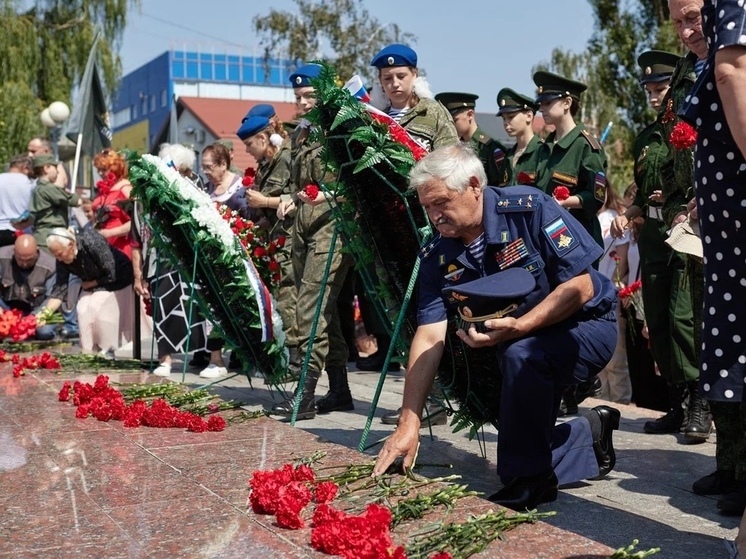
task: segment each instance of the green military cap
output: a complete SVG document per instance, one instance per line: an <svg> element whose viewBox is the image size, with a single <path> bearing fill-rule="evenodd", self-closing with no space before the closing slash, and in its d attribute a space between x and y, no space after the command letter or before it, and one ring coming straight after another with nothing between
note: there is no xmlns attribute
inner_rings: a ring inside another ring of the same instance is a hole
<svg viewBox="0 0 746 559"><path fill-rule="evenodd" d="M59 161L51 154L42 154L34 156L32 160L32 164L33 168L40 168L46 165L58 165Z"/></svg>
<svg viewBox="0 0 746 559"><path fill-rule="evenodd" d="M232 140L228 139L220 139L216 141L217 144L221 144L229 150L233 150L234 148L234 144Z"/></svg>
<svg viewBox="0 0 746 559"><path fill-rule="evenodd" d="M497 95L497 103L499 108L496 116L498 116L504 113L516 112L526 110L537 111L538 107L532 98L528 97L508 88L502 88Z"/></svg>
<svg viewBox="0 0 746 559"><path fill-rule="evenodd" d="M452 92L444 92L436 95L435 99L444 105L447 110L452 114L463 109L471 109L475 108L478 95L468 93Z"/></svg>
<svg viewBox="0 0 746 559"><path fill-rule="evenodd" d="M537 97L534 103L539 104L543 102L569 96L579 101L581 93L587 89L586 85L580 82L566 78L557 74L545 71L538 71L533 75L533 80L537 87Z"/></svg>
<svg viewBox="0 0 746 559"><path fill-rule="evenodd" d="M647 83L655 83L663 81L670 80L675 68L681 57L673 53L656 50L649 50L641 54L638 58L638 63L643 72L640 82L643 85Z"/></svg>

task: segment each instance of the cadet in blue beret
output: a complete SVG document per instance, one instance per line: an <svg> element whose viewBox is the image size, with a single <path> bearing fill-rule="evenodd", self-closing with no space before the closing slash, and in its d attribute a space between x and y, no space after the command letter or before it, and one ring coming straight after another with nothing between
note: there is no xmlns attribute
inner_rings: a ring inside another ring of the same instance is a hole
<svg viewBox="0 0 746 559"><path fill-rule="evenodd" d="M242 121L243 122L247 119L253 116L262 116L268 119L270 119L277 114L273 106L269 104L257 104L250 109Z"/></svg>
<svg viewBox="0 0 746 559"><path fill-rule="evenodd" d="M478 127L475 117L475 110L477 95L468 93L444 92L436 95L435 99L441 102L452 116L455 127L460 140L469 144L483 162L488 178L489 184L495 186L503 186L512 184L512 168L509 160L506 155L509 150L503 144L491 137Z"/></svg>
<svg viewBox="0 0 746 559"><path fill-rule="evenodd" d="M531 175L531 169L530 160L541 142L534 133L532 127L535 114L539 107L533 99L508 88L503 88L498 92L497 97L498 111L496 115L502 117L504 129L510 137L515 138L516 142L507 152L507 158L511 161L514 178L523 172L528 175L527 183L532 184L536 177Z"/></svg>
<svg viewBox="0 0 746 559"><path fill-rule="evenodd" d="M558 485L604 476L615 466L612 431L619 427L620 411L600 405L584 415L555 427L561 396L568 385L594 378L610 360L616 344L616 292L610 281L591 267L603 252L580 224L549 197L533 187L517 186L505 189L488 187L482 164L468 147L457 145L438 149L419 161L410 173L410 184L439 234L420 252L418 327L411 345L400 422L379 453L373 473L380 476L397 457L404 455L404 467L411 466L417 452L420 415L441 358L450 315L509 314L483 322L488 331L482 334L475 326L458 332L462 341L471 348L495 347L496 374L502 373L502 393L499 418L497 470L504 487L489 499L518 511L557 499ZM491 308L482 304L468 313L459 298L491 290L499 294ZM495 287L506 276L505 287ZM496 282L489 288L480 282ZM530 274L534 282L523 279Z"/></svg>
<svg viewBox="0 0 746 559"><path fill-rule="evenodd" d="M419 76L416 52L409 47L399 44L392 44L381 50L371 61L371 65L378 68L379 82L375 84L371 93L372 103L378 108L385 111L428 151L440 146L456 143L458 139L451 116L439 102L435 101L426 80Z"/></svg>
<svg viewBox="0 0 746 559"><path fill-rule="evenodd" d="M342 334L337 306L340 291L351 264L350 258L342 253L342 242L337 238L330 260L331 241L335 234L335 222L329 204L335 201L321 189L313 199L304 190L309 185L319 187L332 181L334 177L327 173L321 154L321 143L311 141L310 122L302 118L315 107L316 101L314 88L310 80L320 75L322 68L319 64L308 64L299 68L290 77L302 123L290 134L290 190L293 194L292 199L282 201L278 209L278 215L281 219L295 211L292 241L292 263L294 282L297 289L296 300L292 304L296 311L287 344L290 349L290 369L297 373L306 359L318 301L322 296L322 308L316 324L315 337L310 353L307 358L308 365L304 386L297 388L295 395L272 407L271 413L288 417L293 414L295 397L301 399L297 419L310 419L321 413L355 409L347 378L348 349ZM326 370L329 380L329 390L323 398L315 401L315 390L322 370Z"/></svg>
<svg viewBox="0 0 746 559"><path fill-rule="evenodd" d="M435 100L426 79L419 75L417 54L410 47L400 44L392 44L382 49L371 61L371 65L377 68L379 80L374 83L371 93L372 104L385 112L408 132L410 136L429 152L438 147L456 144L459 140L452 117L442 104ZM374 355L374 359L359 360L357 364L361 370L375 370L383 364L390 340L383 325L373 325L371 329L377 340L379 350ZM382 423L395 424L399 418L398 412L382 416ZM439 415L444 419L443 408L432 408L430 415Z"/></svg>

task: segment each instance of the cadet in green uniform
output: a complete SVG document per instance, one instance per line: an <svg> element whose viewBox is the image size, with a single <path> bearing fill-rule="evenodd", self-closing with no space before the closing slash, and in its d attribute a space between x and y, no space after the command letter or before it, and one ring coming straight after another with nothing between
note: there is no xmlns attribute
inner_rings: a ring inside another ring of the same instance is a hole
<svg viewBox="0 0 746 559"><path fill-rule="evenodd" d="M283 219L297 203L292 243L292 262L297 293L296 325L298 337L298 351L301 362L305 359L310 344L310 334L319 297L324 298L318 320L297 419L312 419L317 412L322 413L338 410L350 410L354 407L348 384L346 367L348 352L341 330L337 308L337 300L350 264L349 258L342 255L342 240L338 236L334 250L325 291L321 286L330 250L335 224L329 202L322 191L312 200L305 192L305 186L322 184L327 180L320 154L323 145L310 141L310 123L303 120L290 137L291 162L290 169L290 182L295 192L295 201L281 201L277 214ZM304 115L313 108L316 101L310 80L319 76L321 65L309 64L298 69L290 77L299 111ZM326 370L329 377L330 391L316 403L314 399L315 388L322 369ZM293 398L272 407L272 413L289 416L293 411Z"/></svg>
<svg viewBox="0 0 746 559"><path fill-rule="evenodd" d="M586 85L549 72L537 71L532 78L537 86L538 97L534 102L539 105L546 124L555 125L555 129L538 148L531 164L536 174L535 186L551 195L555 195L557 187L567 187L571 196L557 202L572 214L603 248L602 236L597 214L605 200L607 159L600 142L586 130L583 124L576 124L574 118L578 113L581 93L587 89Z"/></svg>
<svg viewBox="0 0 746 559"><path fill-rule="evenodd" d="M54 184L57 177L58 161L51 155L45 154L33 157L33 170L37 180L37 184L32 194L29 209L34 229L34 237L39 247L46 249L46 238L51 230L58 227L67 228L69 224L69 208L79 206L81 202L78 195L70 192L65 189Z"/></svg>
<svg viewBox="0 0 746 559"><path fill-rule="evenodd" d="M691 286L685 274L685 259L665 243L676 210L671 208L671 200L678 199L678 203L686 203L685 193L694 185L691 151L673 149L668 141L676 111L693 83L693 61L662 51L646 51L637 59L643 73L641 81L647 92L651 106L659 111L656 120L638 135L633 146L634 172L638 193L632 206L612 223L611 234L620 237L630 221L642 214L646 218L638 239L643 287L643 300L652 354L669 387L669 412L659 420L646 422L643 429L649 433L672 433L684 429L686 437L695 443L705 441L711 429L711 421L706 409L706 401L698 395L697 384L699 376L697 363L692 301L689 290ZM687 413L686 406L689 393L689 409L698 409L696 414Z"/></svg>
<svg viewBox="0 0 746 559"><path fill-rule="evenodd" d="M497 103L499 108L497 113L503 120L503 125L508 135L516 140L516 144L508 150L507 157L511 162L513 170L514 182L518 184L518 174L522 172L528 175L527 184L533 184L536 178L531 163L531 159L541 143L540 139L534 134L532 126L534 117L538 107L532 98L518 93L508 88L502 88L497 95Z"/></svg>
<svg viewBox="0 0 746 559"><path fill-rule="evenodd" d="M459 138L461 141L469 144L483 163L488 179L488 184L494 186L505 186L513 183L513 175L510 161L507 156L508 150L503 144L492 138L479 128L475 118L475 103L478 96L468 93L444 92L436 95L435 99L441 102L451 115Z"/></svg>
<svg viewBox="0 0 746 559"><path fill-rule="evenodd" d="M290 177L290 149L275 132L270 120L264 116L251 116L244 120L237 134L246 146L246 150L258 163L254 187L246 191L247 203L256 213L259 225L266 229L271 229L273 239L280 237L289 238L292 234L294 216L287 216L280 222L276 211L283 198L289 200L295 192ZM297 347L296 318L297 288L296 290L291 257L287 256L281 262L281 278L279 288L275 295L286 336L286 345L290 352L290 363L296 366L300 364Z"/></svg>

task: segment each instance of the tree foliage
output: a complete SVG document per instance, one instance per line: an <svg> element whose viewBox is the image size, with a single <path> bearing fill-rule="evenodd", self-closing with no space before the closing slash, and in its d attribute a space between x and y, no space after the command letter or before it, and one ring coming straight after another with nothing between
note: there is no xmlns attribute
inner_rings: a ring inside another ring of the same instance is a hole
<svg viewBox="0 0 746 559"><path fill-rule="evenodd" d="M297 13L270 9L268 14L254 18L254 26L261 38L265 61L286 59L290 70L310 60L322 60L334 66L339 77L346 79L356 73L367 78L369 82L375 76L369 62L383 46L394 42L411 43L416 40L414 34L403 32L395 23L382 23L365 9L361 0L294 0L297 6Z"/></svg>
<svg viewBox="0 0 746 559"><path fill-rule="evenodd" d="M588 85L588 91L584 94L581 116L584 123L600 135L608 122L614 123L606 143L612 181L618 189L623 189L632 179L631 147L635 137L655 116L648 106L645 90L639 85L641 70L637 63L638 56L646 50L657 49L683 54L681 44L671 23L667 0L588 0L594 13L595 25L586 52L578 54L555 49L550 60L536 67L551 70L582 81Z"/></svg>
<svg viewBox="0 0 746 559"><path fill-rule="evenodd" d="M33 1L0 0L0 76L0 162L8 160L13 154L25 151L28 140L35 135L44 135L46 131L39 119L40 111L52 101L62 101L70 105L72 90L82 76L96 31L101 30L103 34L97 48L104 81L109 90L113 90L121 72L121 62L115 50L120 45L128 8L139 5L139 0L37 0Z"/></svg>

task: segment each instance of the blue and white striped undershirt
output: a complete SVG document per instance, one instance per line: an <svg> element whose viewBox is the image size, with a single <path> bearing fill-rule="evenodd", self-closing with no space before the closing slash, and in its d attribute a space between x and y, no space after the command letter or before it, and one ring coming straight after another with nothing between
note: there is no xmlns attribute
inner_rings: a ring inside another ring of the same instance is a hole
<svg viewBox="0 0 746 559"><path fill-rule="evenodd" d="M467 249L479 265L484 274L484 266L483 262L486 245L485 235L483 231L483 233L466 246Z"/></svg>
<svg viewBox="0 0 746 559"><path fill-rule="evenodd" d="M399 125L403 116L408 112L409 108L397 109L390 107L389 110L389 116Z"/></svg>

